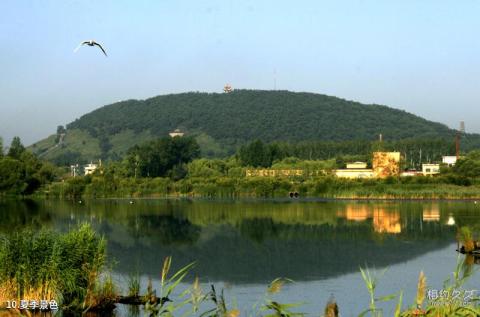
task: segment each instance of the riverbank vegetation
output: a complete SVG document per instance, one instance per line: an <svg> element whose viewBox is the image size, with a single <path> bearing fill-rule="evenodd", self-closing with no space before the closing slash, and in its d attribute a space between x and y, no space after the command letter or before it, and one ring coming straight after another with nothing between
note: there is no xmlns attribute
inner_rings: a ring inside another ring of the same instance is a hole
<svg viewBox="0 0 480 317"><path fill-rule="evenodd" d="M298 193L300 197L387 199L480 199L480 151L473 151L465 155L452 167L442 166L440 174L433 177L418 176L410 177L391 177L384 179L344 179L335 177L333 170L345 167L346 162L362 160L370 164L370 152L377 149L386 150L398 149L407 154L408 159L402 161L402 169L417 167L423 159L439 159L441 155L452 151L452 144L441 140L426 142L419 140L404 140L380 143L376 142L350 141L334 143L306 142L297 144L252 142L239 148L236 155L224 159L206 158L201 156L200 148L194 138L188 137L159 139L132 147L122 160L105 162L92 175L71 177L67 168L57 167L36 157L25 149L18 138L14 139L8 152L0 157L0 195L32 195L74 199L81 197L90 198L123 197L162 197L177 196L217 198L260 197L288 197L290 193ZM258 168L281 170L302 170L301 175L272 177L246 176L246 171Z"/></svg>
<svg viewBox="0 0 480 317"><path fill-rule="evenodd" d="M22 300L37 300L56 301L64 310L81 311L93 304L98 305L105 298L106 290L112 287L102 276L106 260L105 240L97 235L89 225L82 225L76 229L64 234L46 230L36 232L25 230L1 236L0 255L0 307L15 301L19 305Z"/></svg>
<svg viewBox="0 0 480 317"><path fill-rule="evenodd" d="M301 170L304 174L299 176L277 177L246 176L246 170L253 167L243 164L240 155L226 159L211 159L201 158L175 165L154 177L135 177L134 171L135 167L130 161L111 163L95 174L86 177L72 178L60 183L53 183L43 189L50 197L74 198L82 196L87 197L159 197L178 196L220 198L259 197L263 198L282 197L289 197L289 193L296 192L302 197L386 199L480 199L480 153L472 152L462 158L455 167L442 167L441 173L435 176L393 177L382 179L344 179L335 177L332 171L342 165L344 160L306 160L290 157L273 162L268 168L280 170L286 169Z"/></svg>
<svg viewBox="0 0 480 317"><path fill-rule="evenodd" d="M15 136L11 143L8 152L4 154L1 139L0 140L0 195L30 195L42 186L51 182L58 178L60 169L56 167L51 163L39 160L37 157L28 151L26 151L19 138Z"/></svg>

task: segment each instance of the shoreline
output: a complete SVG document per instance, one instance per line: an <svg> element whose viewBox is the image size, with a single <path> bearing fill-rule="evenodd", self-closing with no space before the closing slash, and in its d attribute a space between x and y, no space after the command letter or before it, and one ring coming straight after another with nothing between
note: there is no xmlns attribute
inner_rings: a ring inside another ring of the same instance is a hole
<svg viewBox="0 0 480 317"><path fill-rule="evenodd" d="M117 196L109 197L79 197L75 199L63 197L48 197L39 195L25 196L0 196L0 201L5 200L14 200L65 201L79 201L83 202L88 201L119 201L123 200L127 201L168 200L214 201L243 202L262 202L266 201L283 202L346 202L352 201L365 202L373 201L378 202L467 202L480 203L480 197L450 197L446 198L440 197L367 197L363 196L351 197L342 196L338 197L324 197L306 196L297 198L283 197L259 197L251 196L229 197L223 196L215 197L211 197L199 195L180 195L157 195L134 197Z"/></svg>

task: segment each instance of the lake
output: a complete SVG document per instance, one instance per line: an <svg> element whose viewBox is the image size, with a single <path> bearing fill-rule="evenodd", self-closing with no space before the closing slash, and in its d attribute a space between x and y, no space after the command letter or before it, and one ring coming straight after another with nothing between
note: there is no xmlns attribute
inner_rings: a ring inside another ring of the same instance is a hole
<svg viewBox="0 0 480 317"><path fill-rule="evenodd" d="M321 315L328 299L333 295L338 303L342 316L356 316L368 307L369 297L358 268L368 266L371 271L386 271L379 280L377 295L382 296L404 290L404 304L413 304L419 272L425 272L429 289L442 289L443 281L451 276L458 259L455 236L457 226L480 223L480 206L471 201L457 202L401 201L245 200L234 201L222 200L172 200L142 199L130 204L130 200L99 200L76 202L43 200L0 201L1 231L6 232L27 227L39 229L43 227L66 231L82 222L87 222L107 238L110 267L117 283L125 289L128 277L136 272L140 274L144 291L149 278L153 279L153 285L158 287L163 258L172 255L172 269L176 270L196 260L196 265L186 282L191 284L196 274L207 291L211 283L219 290L224 289L228 303L237 305L244 316L257 300L261 299L269 282L278 277L293 279L275 298L282 302L304 302L297 310L313 316ZM471 289L480 282L479 274L474 273L464 288ZM391 315L395 302L382 305L387 315ZM121 317L129 315L128 310L120 306L116 314Z"/></svg>

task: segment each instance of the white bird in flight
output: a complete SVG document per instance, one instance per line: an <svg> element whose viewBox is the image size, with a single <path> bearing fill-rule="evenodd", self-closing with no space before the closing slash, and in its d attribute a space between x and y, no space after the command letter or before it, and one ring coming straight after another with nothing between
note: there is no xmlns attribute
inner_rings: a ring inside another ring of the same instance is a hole
<svg viewBox="0 0 480 317"><path fill-rule="evenodd" d="M84 45L93 46L97 46L101 49L105 56L107 56L106 52L102 46L98 43L93 40L87 40L89 41L84 41L80 43L78 47L73 51L76 52L77 52L80 47Z"/></svg>

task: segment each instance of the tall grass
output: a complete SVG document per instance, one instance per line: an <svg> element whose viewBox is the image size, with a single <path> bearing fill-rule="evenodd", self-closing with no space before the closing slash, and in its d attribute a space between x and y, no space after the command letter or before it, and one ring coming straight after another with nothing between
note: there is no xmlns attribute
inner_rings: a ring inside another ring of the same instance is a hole
<svg viewBox="0 0 480 317"><path fill-rule="evenodd" d="M377 298L375 292L378 276L371 274L368 269L361 269L361 273L370 296L370 303L369 308L361 313L358 317L368 316L383 317L383 311L376 307L376 301L388 301L397 298L397 303L394 314L395 317L414 317L419 316L444 317L471 317L480 316L480 309L476 304L479 298L474 298L470 303L464 303L463 301L445 300L438 300L434 302L425 303L425 297L428 288L426 276L421 272L418 279L416 296L413 304L407 310L402 310L403 294L403 290L398 294ZM452 277L447 279L444 283L443 290L451 295L454 290L459 291L460 298L464 298L466 291L461 289L472 273L471 267L464 260L459 258L455 270L452 275Z"/></svg>
<svg viewBox="0 0 480 317"><path fill-rule="evenodd" d="M51 197L74 198L81 196L94 198L109 197L155 197L180 196L218 198L255 197L287 197L289 192L299 192L301 197L350 198L411 199L457 199L480 198L480 185L464 186L447 182L442 178L414 177L416 178L403 177L383 179L342 179L331 176L298 177L265 177L223 176L187 177L178 181L174 181L168 178L127 178L107 179L102 176L97 175L93 177L76 178L63 183L52 183L46 189Z"/></svg>
<svg viewBox="0 0 480 317"><path fill-rule="evenodd" d="M82 309L96 287L97 279L105 263L105 241L95 233L89 225L83 225L65 234L61 234L47 230L36 232L26 230L1 237L0 248L0 301L3 305L7 300L37 299L56 300L64 310L75 309Z"/></svg>

